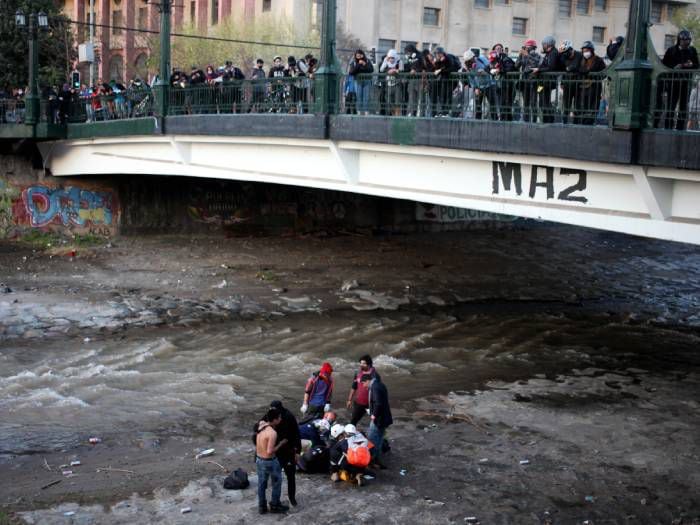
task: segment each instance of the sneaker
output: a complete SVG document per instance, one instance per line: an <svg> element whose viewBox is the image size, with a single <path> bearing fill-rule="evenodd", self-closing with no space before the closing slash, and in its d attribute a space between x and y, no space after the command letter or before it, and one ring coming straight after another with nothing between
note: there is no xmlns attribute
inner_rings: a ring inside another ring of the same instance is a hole
<svg viewBox="0 0 700 525"><path fill-rule="evenodd" d="M337 472L333 472L331 476L331 481L336 482L340 481L339 480L339 475Z"/></svg>
<svg viewBox="0 0 700 525"><path fill-rule="evenodd" d="M266 514L268 511L267 505L263 506L259 506L259 514Z"/></svg>
<svg viewBox="0 0 700 525"><path fill-rule="evenodd" d="M280 503L276 505L270 504L270 512L273 513L284 513L288 511L289 510L289 506Z"/></svg>

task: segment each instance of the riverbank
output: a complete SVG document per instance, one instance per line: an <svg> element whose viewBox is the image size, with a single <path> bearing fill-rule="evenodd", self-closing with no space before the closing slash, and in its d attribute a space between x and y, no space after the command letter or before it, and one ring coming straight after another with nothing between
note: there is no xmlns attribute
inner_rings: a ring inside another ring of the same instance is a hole
<svg viewBox="0 0 700 525"><path fill-rule="evenodd" d="M0 447L0 507L29 523L231 523L259 523L253 489L226 492L220 484L225 470L241 467L253 472L249 428L269 400L280 397L295 411L304 378L325 358L336 365L340 406L358 357L366 351L374 355L391 392L397 422L391 430L390 467L363 489L332 483L322 476L300 476L300 505L282 520L289 523L372 523L463 523L471 516L485 523L700 523L700 404L700 316L700 251L694 247L562 227L532 230L377 237L366 236L265 238L135 237L85 247L0 244L0 321L1 341L0 406L6 415ZM196 452L215 447L215 456L195 462ZM103 441L92 446L87 440L95 434Z"/></svg>

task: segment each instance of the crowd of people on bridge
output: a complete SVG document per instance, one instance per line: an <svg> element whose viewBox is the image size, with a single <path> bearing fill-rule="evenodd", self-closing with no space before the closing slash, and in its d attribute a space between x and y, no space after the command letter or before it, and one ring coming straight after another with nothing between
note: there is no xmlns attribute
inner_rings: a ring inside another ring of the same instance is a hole
<svg viewBox="0 0 700 525"><path fill-rule="evenodd" d="M379 58L359 48L351 57L342 80L336 111L343 113L365 115L371 114L431 118L446 117L467 119L592 125L606 123L609 93L607 68L623 49L624 37L613 39L602 53L590 40L577 46L569 40L558 42L550 35L539 41L526 39L518 51L513 51L498 43L487 49L472 46L458 56L440 47L419 50L411 43L401 51L392 49ZM191 66L189 72L175 67L169 79L171 112L177 114L265 112L282 113L306 113L311 109L316 93L314 81L319 62L311 53L302 58L275 56L269 67L261 57L248 72L228 60L223 65ZM155 76L149 83L137 77L125 85L118 81L99 82L94 86L46 88L43 94L45 119L52 122L107 120L151 115L154 88L160 82ZM700 84L698 56L687 30L678 33L677 43L666 50L661 62L673 71L660 74L656 84L656 99L650 102L654 127L700 130ZM22 121L24 89L16 88L8 91L0 90L0 122Z"/></svg>
<svg viewBox="0 0 700 525"><path fill-rule="evenodd" d="M272 401L265 415L254 426L255 459L258 479L258 507L260 514L285 512L290 508L281 501L283 471L287 480L288 498L291 505L296 506L296 471L311 474L329 474L332 482L344 481L361 486L378 475L376 471L387 469L381 458L390 447L385 439L386 431L393 422L387 389L368 354L359 359L359 369L353 379L346 404L350 419L343 425L331 406L335 383L332 364L325 362L306 382L299 420L278 400ZM366 415L370 422L364 432L359 425ZM268 481L272 486L269 506L267 498Z"/></svg>

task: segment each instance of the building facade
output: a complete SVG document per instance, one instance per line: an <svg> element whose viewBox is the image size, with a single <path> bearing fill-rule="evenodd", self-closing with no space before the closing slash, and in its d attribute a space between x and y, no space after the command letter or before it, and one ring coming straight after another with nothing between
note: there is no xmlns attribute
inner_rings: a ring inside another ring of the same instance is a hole
<svg viewBox="0 0 700 525"><path fill-rule="evenodd" d="M626 0L338 0L338 20L344 32L359 39L367 49L375 48L379 57L391 48L403 49L410 42L420 48L441 45L456 55L471 47L489 48L498 41L512 50L518 49L526 38L538 40L547 35L553 35L558 41L569 39L578 47L585 40L592 40L602 51L610 39L626 33L629 4ZM157 0L65 0L64 11L74 21L89 22L92 1L96 23L102 26L95 29L96 55L98 62L96 80L125 79L150 76L146 64L151 36L123 29L134 28L158 31L160 17ZM278 16L292 19L298 35L303 35L320 27L322 0L174 0L173 27L178 28L185 24L195 24L203 35L233 12L242 12L246 19L268 16ZM672 24L673 12L681 6L697 11L696 0L666 1L652 1L652 21L651 34L656 49L660 54L674 42L678 28ZM79 44L88 40L88 24L77 24L76 29Z"/></svg>

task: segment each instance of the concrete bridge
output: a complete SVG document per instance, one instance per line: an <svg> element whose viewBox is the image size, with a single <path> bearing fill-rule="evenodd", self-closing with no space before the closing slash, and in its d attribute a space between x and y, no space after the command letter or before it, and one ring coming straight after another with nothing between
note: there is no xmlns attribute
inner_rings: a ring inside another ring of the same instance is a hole
<svg viewBox="0 0 700 525"><path fill-rule="evenodd" d="M273 183L345 191L527 217L700 245L700 135L662 130L630 131L597 126L567 126L446 119L412 119L381 116L246 114L242 115L189 115L120 120L88 124L68 124L63 139L38 142L43 165L54 177L85 175L169 175Z"/></svg>

